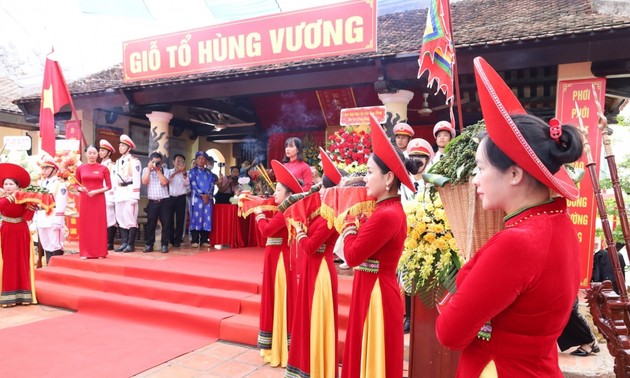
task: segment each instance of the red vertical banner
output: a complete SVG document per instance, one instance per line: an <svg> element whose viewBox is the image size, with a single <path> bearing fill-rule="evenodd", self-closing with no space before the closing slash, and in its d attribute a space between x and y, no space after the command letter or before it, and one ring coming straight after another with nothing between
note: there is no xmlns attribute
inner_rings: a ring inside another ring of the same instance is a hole
<svg viewBox="0 0 630 378"><path fill-rule="evenodd" d="M345 108L352 108L356 107L356 104L352 88L340 88L336 89L318 90L316 92L327 127L340 125L340 118L341 110Z"/></svg>
<svg viewBox="0 0 630 378"><path fill-rule="evenodd" d="M70 120L66 121L66 131L65 133L66 139L79 140L81 140L81 120Z"/></svg>
<svg viewBox="0 0 630 378"><path fill-rule="evenodd" d="M597 78L579 80L560 80L558 86L558 97L557 117L562 124L568 124L579 125L579 116L588 130L588 140L591 147L592 156L596 164L596 172L600 172L600 160L602 139L597 124L598 119L593 87L597 93L598 98L605 99L605 79ZM580 197L574 201L568 201L570 216L575 226L580 244L581 276L580 287L587 288L591 279L594 249L595 228L597 216L597 209L593 187L588 172L586 172L584 178L578 185L580 192ZM587 159L585 155L573 165L577 168L586 170Z"/></svg>

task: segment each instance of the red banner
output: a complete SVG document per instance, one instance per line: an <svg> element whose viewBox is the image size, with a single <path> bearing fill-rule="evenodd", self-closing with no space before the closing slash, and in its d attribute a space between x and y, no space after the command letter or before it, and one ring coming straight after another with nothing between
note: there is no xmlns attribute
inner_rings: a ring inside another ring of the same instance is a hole
<svg viewBox="0 0 630 378"><path fill-rule="evenodd" d="M238 21L202 28L125 42L123 44L123 65L125 81L133 81L270 64L274 64L348 54L376 51L376 1L354 0L342 3Z"/></svg>
<svg viewBox="0 0 630 378"><path fill-rule="evenodd" d="M605 99L605 79L593 78L592 79L559 81L558 90L558 99L557 118L564 124L579 125L578 114L578 109L584 125L588 127L588 138L594 160L596 164L596 171L599 172L601 148L601 134L597 126L597 108L592 91L594 85L598 98ZM568 202L571 219L575 226L580 243L581 275L580 287L587 288L591 279L594 250L595 227L597 216L594 190L588 172L586 172L584 178L578 185L580 196L577 200ZM574 164L577 168L586 169L586 157L584 156Z"/></svg>
<svg viewBox="0 0 630 378"><path fill-rule="evenodd" d="M369 125L369 116L372 115L376 118L377 122L381 124L385 123L386 119L386 106L373 106L371 107L349 108L341 109L341 113L340 126L346 126Z"/></svg>
<svg viewBox="0 0 630 378"><path fill-rule="evenodd" d="M340 125L340 115L343 108L351 107L355 107L356 104L352 88L340 88L338 89L317 90L316 92L327 127Z"/></svg>

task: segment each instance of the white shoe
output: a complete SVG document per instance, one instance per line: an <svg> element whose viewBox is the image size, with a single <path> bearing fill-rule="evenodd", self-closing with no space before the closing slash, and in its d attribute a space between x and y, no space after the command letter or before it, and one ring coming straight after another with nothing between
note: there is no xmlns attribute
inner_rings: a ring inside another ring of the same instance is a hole
<svg viewBox="0 0 630 378"><path fill-rule="evenodd" d="M350 269L350 266L346 263L345 262L339 265L340 270L341 269L345 270Z"/></svg>

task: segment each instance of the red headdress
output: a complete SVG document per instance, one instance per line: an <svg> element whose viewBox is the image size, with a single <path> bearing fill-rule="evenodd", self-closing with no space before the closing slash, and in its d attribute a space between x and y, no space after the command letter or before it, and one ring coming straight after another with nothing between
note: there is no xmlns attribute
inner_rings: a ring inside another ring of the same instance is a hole
<svg viewBox="0 0 630 378"><path fill-rule="evenodd" d="M544 165L526 141L510 116L517 114L527 114L515 95L491 66L482 57L475 57L474 62L474 67L481 108L489 136L496 145L513 161L531 175L551 189L571 200L577 199L579 195L579 190L563 167L555 174L551 173Z"/></svg>
<svg viewBox="0 0 630 378"><path fill-rule="evenodd" d="M342 176L340 172L334 164L328 155L322 147L319 147L320 157L322 164L324 175L330 179L337 186L341 180Z"/></svg>
<svg viewBox="0 0 630 378"><path fill-rule="evenodd" d="M386 166L390 169L403 185L407 186L412 192L416 192L415 187L412 182L409 174L403 162L399 157L397 152L382 128L373 115L370 115L370 130L372 141L374 154L380 158Z"/></svg>
<svg viewBox="0 0 630 378"><path fill-rule="evenodd" d="M272 160L271 163L272 168L278 182L281 183L290 189L292 193L302 193L302 188L298 181L291 173L283 164L276 160Z"/></svg>
<svg viewBox="0 0 630 378"><path fill-rule="evenodd" d="M18 165L10 163L0 163L0 184L4 183L5 179L9 178L17 180L19 188L24 188L28 187L31 181L30 175L28 173L24 168Z"/></svg>

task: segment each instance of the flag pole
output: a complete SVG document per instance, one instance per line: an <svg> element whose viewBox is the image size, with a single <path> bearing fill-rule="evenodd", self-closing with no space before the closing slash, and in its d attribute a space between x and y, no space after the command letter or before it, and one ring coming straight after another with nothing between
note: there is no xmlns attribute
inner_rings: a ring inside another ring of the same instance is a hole
<svg viewBox="0 0 630 378"><path fill-rule="evenodd" d="M61 74L60 77L63 84L63 87L65 91L71 107L72 114L72 118L76 120L81 123L82 123L78 116L77 112L72 99L71 94L68 87L63 74ZM87 147L87 142L84 134L82 129L82 125L80 123L79 128L79 132L81 136L81 142L83 147ZM62 72L60 62L56 60L55 61L58 66L59 71ZM50 54L54 53L54 45L51 52L46 56L47 60ZM84 148L80 148L81 151ZM54 118L54 113L53 116Z"/></svg>
<svg viewBox="0 0 630 378"><path fill-rule="evenodd" d="M454 40L454 31L452 25L452 17L450 5L450 0L446 0L446 4L449 10L449 28L451 32L451 40L453 52L453 78L455 86L455 99L457 103L458 119L458 126L460 134L463 130L463 119L461 103L460 85L459 80L458 71L457 58ZM452 111L452 105L451 107L451 113Z"/></svg>
<svg viewBox="0 0 630 378"><path fill-rule="evenodd" d="M68 87L64 77L62 74L61 78L63 82L63 86L65 89L67 96L70 101L70 104L72 112L73 118L79 122L82 123L78 116L76 109L72 100L71 94ZM87 144L85 136L82 129L82 125L80 123L79 128L79 132L81 136L82 148L79 149L81 150L86 147L87 147Z"/></svg>

